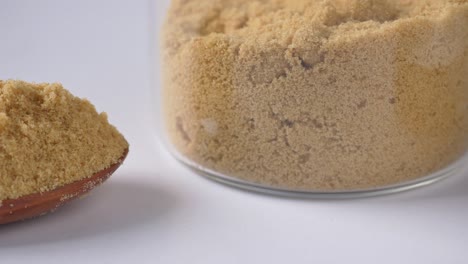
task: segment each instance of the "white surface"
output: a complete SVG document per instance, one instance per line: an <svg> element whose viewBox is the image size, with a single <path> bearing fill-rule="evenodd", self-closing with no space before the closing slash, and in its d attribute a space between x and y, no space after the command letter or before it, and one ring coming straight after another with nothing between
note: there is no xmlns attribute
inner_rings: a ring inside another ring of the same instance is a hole
<svg viewBox="0 0 468 264"><path fill-rule="evenodd" d="M227 263L468 263L468 173L447 180L439 184L407 193L370 199L333 201L283 199L253 194L221 186L197 176L183 168L157 146L152 125L149 52L150 48L149 15L151 11L158 12L158 22L167 2L158 1L152 9L146 0L85 0L75 1L53 0L0 0L0 79L17 78L32 81L60 81L77 96L89 98L100 110L108 112L111 120L126 136L132 145L130 155L124 166L107 183L85 199L74 202L55 213L33 221L0 227L0 263L10 264L19 263Z"/></svg>

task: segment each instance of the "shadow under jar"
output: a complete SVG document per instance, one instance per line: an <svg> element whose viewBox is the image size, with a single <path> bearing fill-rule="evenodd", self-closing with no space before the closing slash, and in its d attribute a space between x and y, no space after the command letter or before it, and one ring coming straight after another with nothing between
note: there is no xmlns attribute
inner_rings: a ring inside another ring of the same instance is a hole
<svg viewBox="0 0 468 264"><path fill-rule="evenodd" d="M260 1L238 0L207 0L191 1L173 0L163 30L163 69L162 110L166 143L173 154L183 163L216 180L253 190L293 196L363 196L404 190L427 184L448 175L463 164L468 142L468 0L400 0L363 1L359 0L266 0Z"/></svg>

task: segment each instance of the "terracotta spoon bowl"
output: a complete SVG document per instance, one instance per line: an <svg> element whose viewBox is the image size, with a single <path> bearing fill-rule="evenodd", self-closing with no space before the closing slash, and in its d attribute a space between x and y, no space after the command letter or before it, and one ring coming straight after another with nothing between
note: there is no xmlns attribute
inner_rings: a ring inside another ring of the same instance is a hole
<svg viewBox="0 0 468 264"><path fill-rule="evenodd" d="M28 219L46 214L55 210L66 203L83 196L105 181L118 169L125 159L128 153L128 148L119 160L108 168L98 172L88 178L81 180L72 183L44 193L27 195L16 199L3 200L3 201L0 207L0 224L6 224Z"/></svg>

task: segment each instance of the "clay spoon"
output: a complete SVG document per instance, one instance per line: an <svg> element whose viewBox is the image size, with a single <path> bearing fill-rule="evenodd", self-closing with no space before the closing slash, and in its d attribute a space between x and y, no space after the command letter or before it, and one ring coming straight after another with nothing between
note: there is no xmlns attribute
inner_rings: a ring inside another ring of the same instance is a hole
<svg viewBox="0 0 468 264"><path fill-rule="evenodd" d="M88 178L81 180L72 183L47 192L28 195L15 199L3 200L3 201L0 207L0 224L6 224L28 219L46 214L46 213L54 211L61 206L77 198L81 197L89 192L93 189L101 184L109 178L118 168L122 164L128 153L128 148L119 160L108 168L98 172Z"/></svg>

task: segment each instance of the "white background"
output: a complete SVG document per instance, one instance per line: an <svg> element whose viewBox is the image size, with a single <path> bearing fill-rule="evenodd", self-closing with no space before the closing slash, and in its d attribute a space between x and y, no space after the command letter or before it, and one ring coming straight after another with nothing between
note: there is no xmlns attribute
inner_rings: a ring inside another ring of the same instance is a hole
<svg viewBox="0 0 468 264"><path fill-rule="evenodd" d="M193 174L178 164L157 145L154 121L151 76L157 76L158 68L151 69L151 32L160 25L167 1L125 0L112 1L108 0L0 0L0 79L21 79L38 82L61 82L76 95L90 99L100 111L108 112L111 122L118 127L131 143L131 152L125 164L105 185L94 191L91 196L74 202L55 213L36 220L0 227L0 263L204 263L468 263L468 172L423 189L391 196L353 200L304 200L276 198L245 192L219 185ZM155 16L158 23L150 22Z"/></svg>

